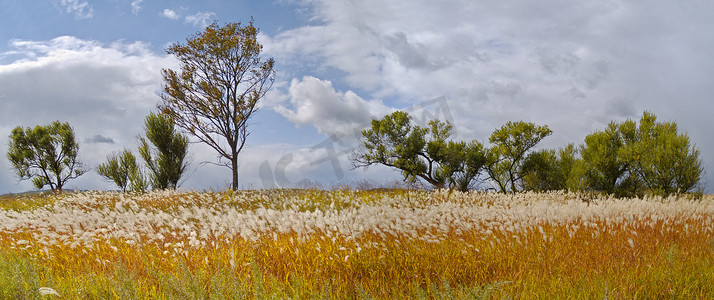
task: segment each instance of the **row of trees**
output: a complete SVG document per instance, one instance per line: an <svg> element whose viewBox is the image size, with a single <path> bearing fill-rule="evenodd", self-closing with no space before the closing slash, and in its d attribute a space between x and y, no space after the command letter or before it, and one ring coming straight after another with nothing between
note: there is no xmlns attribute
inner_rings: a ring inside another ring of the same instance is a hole
<svg viewBox="0 0 714 300"><path fill-rule="evenodd" d="M594 190L619 195L640 195L644 193L663 195L691 191L698 188L703 172L700 153L691 142L687 134L679 133L676 122L658 122L656 116L649 112L644 112L639 121L629 120L620 123L612 122L603 130L596 131L586 136L584 143L577 148L572 144L558 150L542 150L530 154L525 163L523 186L529 190L547 190L558 189L581 190Z"/></svg>
<svg viewBox="0 0 714 300"><path fill-rule="evenodd" d="M375 164L385 165L401 170L405 180L423 180L437 188L452 188L466 191L480 183L487 182L503 193L531 190L536 191L561 190L581 191L585 190L598 191L623 196L641 195L646 193L663 195L690 191L698 187L703 171L698 151L692 145L688 136L679 132L675 122L658 122L655 115L645 111L639 121L628 120L621 123L611 122L606 129L589 134L581 146L571 144L558 150L546 149L531 151L541 140L553 133L548 127L526 122L508 122L493 132L489 139L491 147L487 148L478 141L458 142L450 140L453 130L452 123L435 120L429 122L428 127L424 128L412 124L410 116L406 112L397 111L378 120L373 120L370 128L363 131L361 148L352 154L351 161L355 167L368 167Z"/></svg>
<svg viewBox="0 0 714 300"><path fill-rule="evenodd" d="M146 138L140 138L139 154L145 163L148 173L144 174L131 151L126 150L110 155L107 162L97 168L99 173L113 181L123 190L145 190L150 186L155 189L176 188L185 169L184 161L188 139L173 130L174 124L217 151L220 165L227 167L232 171L232 190L238 189L238 155L244 147L248 134L249 120L259 107L259 103L273 84L275 75L273 57L263 61L260 55L263 46L257 42L258 30L251 21L247 24L231 23L219 27L215 22L202 31L187 38L185 43L176 43L167 48L167 53L175 56L181 63L180 70L162 69L164 85L161 95L162 102L157 106L162 114L153 114L146 118ZM21 180L31 179L38 189L48 185L54 191L61 191L66 181L82 175L87 171L77 159L78 144L74 141L74 133L67 123L54 122L50 125L24 129L20 127L13 129L8 156Z"/></svg>
<svg viewBox="0 0 714 300"><path fill-rule="evenodd" d="M122 190L145 191L150 187L154 189L175 189L187 167L188 138L175 130L173 121L168 116L153 113L145 118L145 136L139 137L139 153L147 169L140 166L132 152L126 149L120 152L109 155L106 162L99 165L96 172L113 182ZM31 180L37 189L41 189L48 185L53 192L61 192L67 181L79 177L88 171L78 157L79 146L75 139L74 131L69 124L56 121L48 125L24 128L18 126L12 131L7 156L21 180Z"/></svg>
<svg viewBox="0 0 714 300"><path fill-rule="evenodd" d="M653 114L645 112L639 123L629 120L622 123L611 122L606 129L589 134L581 146L570 145L557 150L530 151L544 138L553 133L548 127L525 122L507 122L489 137L490 148L475 140L467 143L452 141L453 126L447 122L433 121L425 128L413 126L409 114L396 112L372 123L372 127L363 132L363 147L350 158L356 167L382 164L402 170L406 180L423 180L438 188L446 187L467 190L484 181L492 183L495 188L504 193L522 190L593 190L622 195L649 193L665 194L691 190L697 186L703 171L698 151L692 146L687 135L678 133L676 122L658 122ZM140 139L139 153L148 171L144 172L136 162L136 157L128 150L113 154L97 169L101 174L113 181L123 190L144 190L150 186L156 189L175 188L185 170L184 162L188 139L172 129L175 125L217 151L220 164L232 170L232 189L238 189L238 156L247 140L249 120L259 107L259 100L263 98L274 82L273 57L263 61L260 55L262 47L257 41L258 30L251 19L250 24L229 23L222 27L214 23L201 32L187 38L185 43L175 43L166 50L181 62L180 70L162 69L164 85L159 109L162 113L149 115L146 120L146 137ZM31 179L38 188L46 186L60 191L67 180L80 176L86 172L76 157L78 147L70 126L65 123L55 122L50 125L24 129L20 127L13 129L8 156L21 179Z"/></svg>

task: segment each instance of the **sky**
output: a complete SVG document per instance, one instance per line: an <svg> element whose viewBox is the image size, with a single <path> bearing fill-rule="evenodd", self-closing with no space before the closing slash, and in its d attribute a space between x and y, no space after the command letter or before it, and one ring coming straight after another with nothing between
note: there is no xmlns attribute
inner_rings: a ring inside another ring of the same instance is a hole
<svg viewBox="0 0 714 300"><path fill-rule="evenodd" d="M372 120L399 109L409 111L419 125L434 117L455 124L455 140L478 140L488 146L488 136L507 121L521 120L547 126L554 132L537 146L544 149L582 143L587 134L605 128L610 121L638 120L644 110L653 112L660 121L675 121L700 151L705 173L703 183L707 192L714 192L714 140L711 133L714 108L714 28L714 2L705 0L659 1L593 0L414 1L396 0L159 1L147 0L0 0L0 146L5 154L12 128L49 124L56 120L72 125L80 146L79 157L91 171L65 185L70 189L117 189L93 170L112 153L126 148L137 153L137 136L142 134L144 116L156 111L162 86L161 69L179 69L178 61L164 51L171 44L183 41L212 23L249 22L252 17L260 30L259 41L263 46L262 56L275 58L276 80L251 123L246 148L239 154L239 185L246 189L257 188L356 185L389 185L401 181L400 172L384 167L353 169L348 158L359 142L359 133ZM224 190L231 184L230 170L211 164L219 161L216 151L202 144L193 142L189 147L191 165L180 187L189 190ZM5 155L0 156L0 194L34 190L30 181L19 181Z"/></svg>

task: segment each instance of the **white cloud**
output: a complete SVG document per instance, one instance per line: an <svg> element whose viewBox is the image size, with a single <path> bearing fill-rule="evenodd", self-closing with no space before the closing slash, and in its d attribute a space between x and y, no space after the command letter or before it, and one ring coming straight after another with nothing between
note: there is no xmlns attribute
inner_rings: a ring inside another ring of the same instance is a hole
<svg viewBox="0 0 714 300"><path fill-rule="evenodd" d="M164 9L160 14L162 16L169 19L176 20L180 18L180 16L176 11L166 8L168 9Z"/></svg>
<svg viewBox="0 0 714 300"><path fill-rule="evenodd" d="M383 113L390 107L402 108L445 95L461 138L487 140L492 130L509 120L524 120L549 125L555 132L542 145L553 148L569 142L579 143L590 131L603 128L611 120L638 118L643 109L652 110L661 120L675 120L700 148L706 167L714 167L714 141L710 137L714 61L707 56L714 51L714 42L706 28L714 27L714 20L710 16L714 2L698 1L664 1L643 3L619 0L588 0L575 2L560 0L526 1L481 1L319 0L299 2L307 6L308 24L271 35L260 34L266 55L275 57L280 74L265 105L274 108L296 125L310 126L327 135L353 130L360 122ZM167 57L152 54L142 43L104 44L62 36L50 41L12 41L8 50L0 54L0 133L20 124L33 125L55 119L72 121L85 140L94 136L110 138L117 144L98 143L82 146L93 155L105 156L109 147L118 147L132 143L143 117L157 102L155 91L160 89L160 66ZM77 16L92 17L91 0L55 0L62 9ZM176 19L195 26L206 26L216 14L204 12L191 15L183 8L173 12ZM9 170L6 160L0 156L0 169ZM102 116L110 126L102 125L95 117ZM295 155L292 162L310 161ZM287 174L290 181L299 181L300 177ZM6 134L0 134L0 144L6 143ZM263 161L259 153L250 158ZM3 178L0 183L15 181Z"/></svg>
<svg viewBox="0 0 714 300"><path fill-rule="evenodd" d="M711 100L714 63L708 56L714 49L714 41L704 28L714 27L714 21L707 12L714 10L714 3L697 1L645 3L626 1L586 1L572 2L559 0L502 2L465 1L380 1L317 0L304 3L313 14L310 25L294 28L263 39L266 52L278 61L308 61L316 72L332 71L339 76L329 79L360 92L362 97L389 99L392 105L401 107L441 96L448 98L461 137L486 140L493 130L508 120L524 120L548 125L556 132L542 145L557 147L569 142L580 143L587 133L602 128L611 120L637 119L643 110L651 110L663 118L677 121L700 147L705 165L714 166L714 144L708 135L709 113L714 107ZM285 116L297 123L323 123L309 120L298 113L302 109L313 114L317 110L299 102L292 113ZM317 128L327 132L329 121Z"/></svg>
<svg viewBox="0 0 714 300"><path fill-rule="evenodd" d="M135 0L131 3L132 13L135 15L137 15L143 8L141 4L142 4L143 0Z"/></svg>
<svg viewBox="0 0 714 300"><path fill-rule="evenodd" d="M331 143L327 141L311 147L297 147L293 145L279 144L260 145L244 150L239 157L239 169L240 175L243 179L240 183L243 188L270 188L313 187L317 185L326 188L357 183L367 181L373 184L390 184L402 178L398 171L386 167L378 166L364 170L351 171L352 167L348 159L348 152L330 148ZM213 182L219 182L220 178L214 178ZM226 181L223 188L229 185ZM227 178L224 174L223 181Z"/></svg>
<svg viewBox="0 0 714 300"><path fill-rule="evenodd" d="M0 112L0 145L7 145L7 136L14 126L26 126L44 125L56 120L69 123L74 128L80 147L80 157L90 169L104 160L107 154L122 148L136 149L135 136L141 133L144 117L154 109L159 99L155 94L161 87L161 68L174 68L177 63L173 57L154 55L147 44L118 42L108 45L97 42L66 36L46 41L33 41L15 40L9 45L21 58L9 64L0 64L0 90L3 96ZM23 182L17 185L8 161L3 154L0 158L0 193L11 191L23 191L32 189L31 183ZM70 183L70 188L79 187L83 189L100 188L111 188L93 171Z"/></svg>
<svg viewBox="0 0 714 300"><path fill-rule="evenodd" d="M93 17L94 12L92 7L87 1L73 0L59 0L59 4L65 8L66 13L74 14L77 19L88 19Z"/></svg>
<svg viewBox="0 0 714 300"><path fill-rule="evenodd" d="M334 137L345 143L355 142L363 128L368 127L372 118L379 118L393 110L377 100L368 101L361 98L352 91L339 92L334 89L331 82L306 75L301 81L294 79L291 83L289 89L289 100L293 110L279 104L273 109L298 126L307 125L314 126L319 132L329 137Z"/></svg>
<svg viewBox="0 0 714 300"><path fill-rule="evenodd" d="M209 23L210 19L215 17L216 14L212 12L198 12L198 13L191 15L186 16L185 18L185 22L197 27L206 27Z"/></svg>

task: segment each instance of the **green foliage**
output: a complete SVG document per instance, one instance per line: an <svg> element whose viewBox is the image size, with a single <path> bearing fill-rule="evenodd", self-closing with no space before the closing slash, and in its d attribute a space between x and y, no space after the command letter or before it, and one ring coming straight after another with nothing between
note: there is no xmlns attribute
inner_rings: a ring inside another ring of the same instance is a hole
<svg viewBox="0 0 714 300"><path fill-rule="evenodd" d="M180 179L186 170L187 164L185 160L187 154L188 144L188 138L175 130L173 120L165 115L152 113L146 117L145 124L145 129L146 137L140 137L139 153L149 170L151 184L153 189L176 189ZM141 187L141 174L135 173L134 178L136 183L134 188ZM150 147L148 142L154 146Z"/></svg>
<svg viewBox="0 0 714 300"><path fill-rule="evenodd" d="M581 146L580 152L585 166L584 180L590 189L612 193L622 194L636 184L636 179L631 176L628 162L622 159L618 152L625 145L626 141L625 137L620 129L620 125L612 121L605 130L592 133L585 138L585 144Z"/></svg>
<svg viewBox="0 0 714 300"><path fill-rule="evenodd" d="M128 184L129 190L137 192L143 192L149 189L150 181L143 172L141 166L129 172L128 177L129 186Z"/></svg>
<svg viewBox="0 0 714 300"><path fill-rule="evenodd" d="M565 190L572 189L580 183L571 181L571 178L577 178L577 163L578 165L577 151L573 143L569 145L557 151L546 149L530 153L524 160L520 171L521 183L524 190L533 191L542 191Z"/></svg>
<svg viewBox="0 0 714 300"><path fill-rule="evenodd" d="M68 123L62 123L55 121L49 125L30 128L15 127L10 135L9 148L7 156L16 171L17 176L22 180L31 179L36 188L41 189L48 184L53 192L60 192L67 181L79 177L87 171L82 168L82 164L77 158L79 145L75 140L74 131Z"/></svg>
<svg viewBox="0 0 714 300"><path fill-rule="evenodd" d="M181 63L180 72L169 69L163 70L164 90L161 95L163 102L159 107L165 113L171 116L178 125L218 152L220 156L230 162L222 164L231 169L233 177L232 187L235 191L238 187L237 157L244 145L248 134L248 120L257 109L259 100L265 95L272 85L275 75L273 58L263 61L260 56L262 47L257 40L258 31L252 21L243 27L240 23L229 23L222 27L214 23L201 32L188 38L185 44L177 43L168 48L167 52L176 56Z"/></svg>
<svg viewBox="0 0 714 300"><path fill-rule="evenodd" d="M597 131L587 136L580 152L584 163L584 180L589 188L621 196L648 193L666 195L677 192L692 191L700 181L703 170L698 150L694 149L687 135L678 133L676 122L658 123L655 115L649 112L644 112L638 124L631 119L621 123L611 122L604 131Z"/></svg>
<svg viewBox="0 0 714 300"><path fill-rule="evenodd" d="M125 149L121 152L110 155L105 163L98 165L97 172L104 177L114 182L122 191L126 191L128 188L134 191L146 191L147 185L139 165L137 164L135 156L130 151Z"/></svg>
<svg viewBox="0 0 714 300"><path fill-rule="evenodd" d="M566 181L566 189L570 191L584 191L587 187L587 183L585 179L585 175L587 170L584 160L580 157L576 157L574 161L568 177ZM575 153L577 156L579 148L575 148Z"/></svg>
<svg viewBox="0 0 714 300"><path fill-rule="evenodd" d="M485 162L485 156L483 147L477 140L469 143L449 141L453 131L453 126L448 122L443 122L436 120L429 121L429 128L423 128L411 125L411 117L405 112L397 111L379 120L372 120L371 128L362 131L363 141L361 150L354 153L351 159L355 167L367 167L374 164L381 164L402 170L405 180L415 181L421 179L438 188L447 187L467 191L476 179Z"/></svg>
<svg viewBox="0 0 714 300"><path fill-rule="evenodd" d="M450 153L444 161L442 166L445 170L444 175L448 180L450 185L455 187L461 191L468 191L482 170L486 162L485 150L482 144L477 141L472 141L468 143L462 142L451 142L450 140L448 153Z"/></svg>
<svg viewBox="0 0 714 300"><path fill-rule="evenodd" d="M675 122L657 122L655 114L644 112L639 122L629 120L620 123L612 122L603 130L594 132L586 136L584 143L578 147L571 144L558 150L528 151L553 132L547 127L525 122L509 122L493 132L489 140L493 146L486 150L476 141L469 143L450 141L452 125L447 122L432 121L427 128L412 125L410 116L404 112L396 112L379 120L373 120L371 128L363 132L363 149L351 157L354 167L367 167L373 164L381 164L402 170L405 180L424 180L438 188L447 187L467 191L483 168L501 192L565 190L578 191L590 190L620 196L637 196L645 194L664 195L697 190L703 171L699 150L695 149L687 135L679 133Z"/></svg>
<svg viewBox="0 0 714 300"><path fill-rule="evenodd" d="M517 186L523 174L521 170L526 153L544 138L550 135L553 132L546 126L540 126L530 123L521 121L515 122L509 121L500 128L494 131L488 140L494 146L487 151L487 158L486 169L491 179L497 184L500 191L504 193L510 191L514 193L517 191Z"/></svg>
<svg viewBox="0 0 714 300"><path fill-rule="evenodd" d="M618 153L621 157L631 165L633 172L637 174L644 186L650 193L668 195L672 193L689 191L696 187L701 177L703 170L699 156L699 151L693 148L687 135L678 133L677 123L673 122L667 122L663 123L657 122L655 115L649 112L644 112L640 120L639 127L635 126L634 122L629 120L621 125L621 130L634 137L634 141L626 144Z"/></svg>

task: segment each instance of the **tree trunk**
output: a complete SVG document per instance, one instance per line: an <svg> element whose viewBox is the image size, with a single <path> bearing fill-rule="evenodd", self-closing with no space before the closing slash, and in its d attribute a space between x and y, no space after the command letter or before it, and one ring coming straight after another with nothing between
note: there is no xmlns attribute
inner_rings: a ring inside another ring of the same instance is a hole
<svg viewBox="0 0 714 300"><path fill-rule="evenodd" d="M516 193L517 189L516 191L515 180L513 179L511 179L511 190L512 194L516 194Z"/></svg>
<svg viewBox="0 0 714 300"><path fill-rule="evenodd" d="M61 172L56 175L57 182L55 187L53 190L53 192L57 194L61 194L62 193L63 183L61 179Z"/></svg>
<svg viewBox="0 0 714 300"><path fill-rule="evenodd" d="M516 180L514 174L510 171L509 170L509 175L511 186L511 190L512 194L514 194L516 193L516 189L515 180ZM511 168L513 168L512 166Z"/></svg>
<svg viewBox="0 0 714 300"><path fill-rule="evenodd" d="M238 154L234 153L232 158L231 159L232 169L231 167L232 173L232 190L237 192L238 188L238 172L237 155Z"/></svg>

